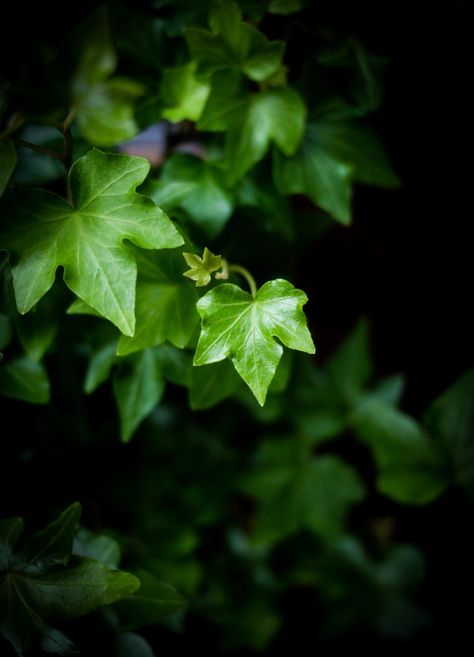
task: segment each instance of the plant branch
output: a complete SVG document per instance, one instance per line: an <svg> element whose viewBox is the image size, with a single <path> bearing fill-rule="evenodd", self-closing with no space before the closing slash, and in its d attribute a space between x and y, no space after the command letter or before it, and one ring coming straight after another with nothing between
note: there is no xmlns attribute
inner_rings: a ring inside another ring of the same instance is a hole
<svg viewBox="0 0 474 657"><path fill-rule="evenodd" d="M57 159L64 162L64 154L58 152L48 148L44 146L38 145L18 138L12 137L12 141L17 144L28 149L48 155Z"/></svg>

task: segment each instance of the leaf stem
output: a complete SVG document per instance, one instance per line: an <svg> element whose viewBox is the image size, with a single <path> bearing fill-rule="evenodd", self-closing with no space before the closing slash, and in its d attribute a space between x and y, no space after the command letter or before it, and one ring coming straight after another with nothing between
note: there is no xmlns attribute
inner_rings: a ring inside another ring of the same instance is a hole
<svg viewBox="0 0 474 657"><path fill-rule="evenodd" d="M12 141L21 146L50 156L61 161L64 161L64 156L63 154L43 146L32 143L18 138L12 137Z"/></svg>
<svg viewBox="0 0 474 657"><path fill-rule="evenodd" d="M247 269L240 265L236 264L229 264L223 257L222 262L222 267L221 271L215 274L215 278L219 280L227 280L229 277L229 273L233 272L239 274L246 279L249 286L252 297L256 298L257 290L257 286L254 278Z"/></svg>

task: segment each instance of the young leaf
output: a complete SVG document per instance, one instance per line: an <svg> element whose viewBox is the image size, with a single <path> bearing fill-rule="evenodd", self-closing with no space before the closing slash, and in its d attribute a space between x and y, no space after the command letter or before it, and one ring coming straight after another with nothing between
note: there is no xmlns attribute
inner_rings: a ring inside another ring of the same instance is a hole
<svg viewBox="0 0 474 657"><path fill-rule="evenodd" d="M161 207L160 201L164 199L168 203L168 207L182 207L189 215L196 225L200 227L211 237L215 237L223 228L232 214L234 203L233 194L224 186L224 175L222 170L212 164L194 156L186 154L174 154L165 164L160 178L154 192L149 195ZM174 199L170 198L169 186L174 194Z"/></svg>
<svg viewBox="0 0 474 657"><path fill-rule="evenodd" d="M332 153L326 147L319 134L317 124L309 124L298 152L292 157L285 157L276 151L274 153L274 177L276 186L282 194L306 194L315 204L323 209L336 220L345 225L349 224L351 220L350 202L351 198L351 183L353 172L353 167L345 162L336 159Z"/></svg>
<svg viewBox="0 0 474 657"><path fill-rule="evenodd" d="M152 349L147 349L128 358L126 362L122 363L114 377L113 384L114 395L119 411L122 441L128 442L137 428L144 418L148 416L161 398L164 390L164 382L161 362L156 351Z"/></svg>
<svg viewBox="0 0 474 657"><path fill-rule="evenodd" d="M70 182L73 206L55 194L40 190L24 192L6 210L7 221L1 236L6 247L19 256L19 261L13 268L13 280L18 308L21 313L26 313L51 288L58 266L64 267L64 280L75 294L118 327L124 334L133 335L135 326L134 308L135 298L136 264L132 252L122 243L126 239L143 248L173 248L183 243L182 238L166 216L151 200L136 193L135 188L146 178L150 164L142 158L106 153L93 149L74 163L70 173Z"/></svg>
<svg viewBox="0 0 474 657"><path fill-rule="evenodd" d="M0 393L6 396L36 404L45 404L49 402L50 396L50 388L47 373L42 364L34 361L25 356L11 360L6 365L0 364Z"/></svg>
<svg viewBox="0 0 474 657"><path fill-rule="evenodd" d="M424 422L444 460L452 481L463 487L474 498L474 369L465 374L431 404L424 418Z"/></svg>
<svg viewBox="0 0 474 657"><path fill-rule="evenodd" d="M0 197L1 197L15 168L17 160L16 148L10 140L2 140L0 143Z"/></svg>
<svg viewBox="0 0 474 657"><path fill-rule="evenodd" d="M254 298L234 284L223 284L209 291L198 301L197 308L202 320L202 327L193 365L203 365L220 361L228 357L233 363L237 371L250 388L260 404L264 404L268 389L282 355L283 349L276 337L287 347L309 353L315 353L315 348L301 307L308 301L305 292L295 289L288 281L278 279L267 283L260 288Z"/></svg>
<svg viewBox="0 0 474 657"><path fill-rule="evenodd" d="M136 329L133 337L121 336L117 349L118 355L124 355L163 343L166 339L181 349L188 343L196 328L199 318L196 311L197 291L191 283L182 277L182 249L174 251L146 252L137 253L138 277L136 292Z"/></svg>
<svg viewBox="0 0 474 657"><path fill-rule="evenodd" d="M165 106L162 112L162 116L172 122L179 122L185 120L197 121L200 117L210 91L210 85L197 79L195 75L196 62L190 62L183 66L164 70L161 89L162 95L162 100Z"/></svg>
<svg viewBox="0 0 474 657"><path fill-rule="evenodd" d="M185 276L196 282L196 287L200 287L208 285L211 280L211 274L222 267L222 259L220 255L215 255L205 246L202 258L195 254L187 253L183 253L183 256L190 269L183 273L183 276Z"/></svg>
<svg viewBox="0 0 474 657"><path fill-rule="evenodd" d="M44 529L31 536L26 546L26 557L29 562L37 564L59 563L66 564L71 554L74 537L78 529L81 512L81 505L77 502L72 504L61 513L58 519L51 523Z"/></svg>
<svg viewBox="0 0 474 657"><path fill-rule="evenodd" d="M211 31L193 28L186 29L185 35L192 59L198 62L198 72L204 75L209 75L215 72L228 69L240 70L249 78L256 81L261 81L271 76L280 67L284 50L284 43L279 41L269 42L263 34L249 25L242 22L241 12L237 4L233 2L226 2L222 1L216 3L210 15L209 22Z"/></svg>

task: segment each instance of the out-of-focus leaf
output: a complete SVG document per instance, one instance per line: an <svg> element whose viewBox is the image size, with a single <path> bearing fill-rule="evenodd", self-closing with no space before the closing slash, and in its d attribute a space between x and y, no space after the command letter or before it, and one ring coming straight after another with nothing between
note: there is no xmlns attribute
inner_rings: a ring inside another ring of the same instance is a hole
<svg viewBox="0 0 474 657"><path fill-rule="evenodd" d="M74 538L79 526L79 522L81 514L81 507L79 503L75 502L65 509L56 520L51 523L44 529L32 535L29 539L26 546L26 557L29 563L39 564L60 563L65 565L70 557Z"/></svg>
<svg viewBox="0 0 474 657"><path fill-rule="evenodd" d="M369 399L353 413L352 422L360 438L370 446L378 467L377 484L380 491L400 502L412 504L426 504L440 495L449 483L449 475L436 445L417 422L405 414L376 399Z"/></svg>
<svg viewBox="0 0 474 657"><path fill-rule="evenodd" d="M474 370L471 370L461 377L430 405L424 419L424 423L431 435L435 444L443 459L451 480L465 489L470 495L474 497Z"/></svg>
<svg viewBox="0 0 474 657"><path fill-rule="evenodd" d="M17 158L16 150L13 144L10 140L0 141L0 197L1 197L16 166Z"/></svg>
<svg viewBox="0 0 474 657"><path fill-rule="evenodd" d="M241 384L241 380L232 364L227 359L210 365L192 368L191 379L189 390L189 401L191 408L195 410L202 409L208 409L234 394Z"/></svg>
<svg viewBox="0 0 474 657"><path fill-rule="evenodd" d="M196 66L195 62L190 62L184 66L167 69L163 72L162 88L162 100L165 107L162 112L162 116L170 121L175 122L186 120L196 121L199 119L208 97L210 90L209 84L201 81L196 78L195 73Z"/></svg>
<svg viewBox="0 0 474 657"><path fill-rule="evenodd" d="M118 568L121 557L121 552L120 547L117 541L111 537L104 534L95 534L81 527L76 536L73 545L72 551L75 555L88 558L93 559L113 568Z"/></svg>
<svg viewBox="0 0 474 657"><path fill-rule="evenodd" d="M141 635L130 632L122 632L117 636L116 645L116 650L115 657L155 657L155 653L152 649L149 644Z"/></svg>
<svg viewBox="0 0 474 657"><path fill-rule="evenodd" d="M49 402L50 396L50 388L47 373L43 365L30 359L26 355L12 360L5 364L0 364L0 393L6 396L36 404L45 404Z"/></svg>

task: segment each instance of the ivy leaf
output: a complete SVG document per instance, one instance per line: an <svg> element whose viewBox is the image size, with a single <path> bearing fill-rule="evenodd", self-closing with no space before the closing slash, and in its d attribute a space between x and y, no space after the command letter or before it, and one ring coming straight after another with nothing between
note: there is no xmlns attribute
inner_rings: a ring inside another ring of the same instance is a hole
<svg viewBox="0 0 474 657"><path fill-rule="evenodd" d="M271 141L288 157L295 154L303 136L306 113L305 104L297 92L289 87L284 87L264 90L256 94L242 93L237 82L230 75L227 81L223 81L221 77L217 78L202 114L198 126L200 130L215 131L226 130L225 153L225 164L228 170L229 183L234 184L238 179L264 156Z"/></svg>
<svg viewBox="0 0 474 657"><path fill-rule="evenodd" d="M71 85L71 102L81 133L90 143L101 146L110 146L135 136L139 129L134 118L134 105L136 100L143 92L142 86L133 80L119 77L110 78L117 66L117 57L113 44L108 13L103 7L88 19L82 27L80 43L77 48L81 54Z"/></svg>
<svg viewBox="0 0 474 657"><path fill-rule="evenodd" d="M162 207L162 200L169 207L182 207L189 215L196 225L200 226L210 237L215 237L223 228L232 214L234 203L233 196L229 190L225 188L223 170L212 164L192 155L184 154L174 154L165 164L158 185L150 195L156 203Z"/></svg>
<svg viewBox="0 0 474 657"><path fill-rule="evenodd" d="M2 140L0 143L0 197L1 197L16 166L17 158L16 150L14 144L9 140Z"/></svg>
<svg viewBox="0 0 474 657"><path fill-rule="evenodd" d="M350 507L364 497L364 487L353 469L334 456L322 456L318 458L311 458L308 453L308 446L298 444L295 438L281 440L265 441L260 447L255 458L255 465L244 478L242 484L243 490L259 499L260 503L255 520L255 537L257 541L274 541L301 529L308 529L326 539L332 538L342 531L344 519Z"/></svg>
<svg viewBox="0 0 474 657"><path fill-rule="evenodd" d="M140 589L132 595L123 599L116 607L120 618L120 625L126 629L135 629L144 625L159 623L165 619L171 614L183 608L185 604L183 598L174 587L160 580L150 572L142 569L135 573L141 583Z"/></svg>
<svg viewBox="0 0 474 657"><path fill-rule="evenodd" d="M18 541L23 529L23 522L22 518L16 517L5 519L0 520L0 572L9 569L13 561L14 549Z"/></svg>
<svg viewBox="0 0 474 657"><path fill-rule="evenodd" d="M190 62L183 66L164 70L161 89L162 96L162 100L165 106L162 112L162 117L172 122L179 122L185 120L197 121L199 119L208 97L210 90L209 84L198 80L195 74L196 68L196 62Z"/></svg>
<svg viewBox="0 0 474 657"><path fill-rule="evenodd" d="M63 266L65 282L74 293L98 312L111 321L126 335L133 335L135 327L134 307L135 299L136 264L133 254L122 242L127 239L144 248L158 249L176 247L184 242L173 225L162 211L149 199L136 193L135 189L145 178L149 170L149 163L143 158L114 154L109 154L93 149L74 163L70 173L70 182L73 206L55 194L41 190L24 191L6 210L7 221L2 236L6 247L20 257L13 269L13 280L18 308L21 313L27 313L52 286L57 268Z"/></svg>
<svg viewBox="0 0 474 657"><path fill-rule="evenodd" d="M50 386L46 370L42 364L32 360L26 356L13 359L6 364L0 366L0 393L9 397L36 404L45 404L49 402L50 396Z"/></svg>
<svg viewBox="0 0 474 657"><path fill-rule="evenodd" d="M274 375L283 352L282 346L273 338L277 338L287 347L308 353L315 353L315 348L301 307L308 301L305 293L295 288L286 280L278 279L264 284L253 297L234 284L223 284L207 292L198 302L197 308L202 320L202 328L194 359L194 365L203 365L220 361L229 357L240 375L250 388L260 404L264 404L268 388Z"/></svg>
<svg viewBox="0 0 474 657"><path fill-rule="evenodd" d="M121 557L121 551L118 542L109 536L104 534L95 534L81 527L76 536L73 545L73 554L93 559L113 568L118 568Z"/></svg>
<svg viewBox="0 0 474 657"><path fill-rule="evenodd" d="M31 536L26 546L26 556L29 562L42 565L52 563L59 563L66 564L71 554L74 537L78 529L81 512L81 505L77 502L72 504L61 513L59 517L45 528Z"/></svg>
<svg viewBox="0 0 474 657"><path fill-rule="evenodd" d="M201 410L210 408L235 393L241 384L241 380L237 374L235 369L229 361L225 360L209 365L192 368L191 379L189 387L189 401L190 405L193 410Z"/></svg>
<svg viewBox="0 0 474 657"><path fill-rule="evenodd" d="M89 362L83 387L85 394L90 394L95 391L98 387L108 379L113 366L117 359L116 355L117 349L117 344L115 340L98 348L93 354Z"/></svg>
<svg viewBox="0 0 474 657"><path fill-rule="evenodd" d="M318 206L327 212L336 220L345 225L349 224L351 220L350 202L351 198L351 183L353 172L353 167L345 162L336 159L331 151L327 149L319 134L317 124L309 124L299 150L293 157L286 157L275 151L273 168L275 183L281 194L305 194Z"/></svg>
<svg viewBox="0 0 474 657"><path fill-rule="evenodd" d="M450 480L441 456L425 431L414 419L382 402L369 397L366 403L362 404L352 415L351 421L361 439L370 445L378 467L377 485L380 491L399 502L414 504L426 504L439 496L445 490Z"/></svg>
<svg viewBox="0 0 474 657"><path fill-rule="evenodd" d="M445 462L452 481L464 488L474 498L474 369L465 374L431 404L424 418L424 422Z"/></svg>
<svg viewBox="0 0 474 657"><path fill-rule="evenodd" d="M120 416L121 438L125 442L129 441L139 424L149 415L161 398L165 387L162 371L161 361L156 350L147 349L129 357L120 366L113 380L113 389Z"/></svg>
<svg viewBox="0 0 474 657"><path fill-rule="evenodd" d="M117 637L115 649L117 649L115 653L116 657L156 657L155 653L152 649L149 644L141 635L130 632L120 632Z"/></svg>
<svg viewBox="0 0 474 657"><path fill-rule="evenodd" d="M138 277L136 292L136 329L133 336L121 336L117 349L118 355L124 355L163 343L166 339L181 349L188 343L196 328L199 318L196 311L197 291L191 283L182 277L182 250L173 251L145 252L137 253Z"/></svg>
<svg viewBox="0 0 474 657"><path fill-rule="evenodd" d="M220 1L215 6L210 13L209 22L211 31L193 28L188 28L184 34L193 60L198 61L198 73L205 75L209 75L217 71L228 69L240 70L249 78L256 81L261 81L272 75L280 67L284 50L284 43L279 41L269 42L263 34L251 26L243 22L240 9L236 3Z"/></svg>
<svg viewBox="0 0 474 657"><path fill-rule="evenodd" d="M195 254L187 253L183 253L183 256L190 269L183 273L183 276L185 276L196 282L196 287L200 287L208 285L211 280L211 274L222 268L222 259L220 255L215 255L205 246L202 258Z"/></svg>

